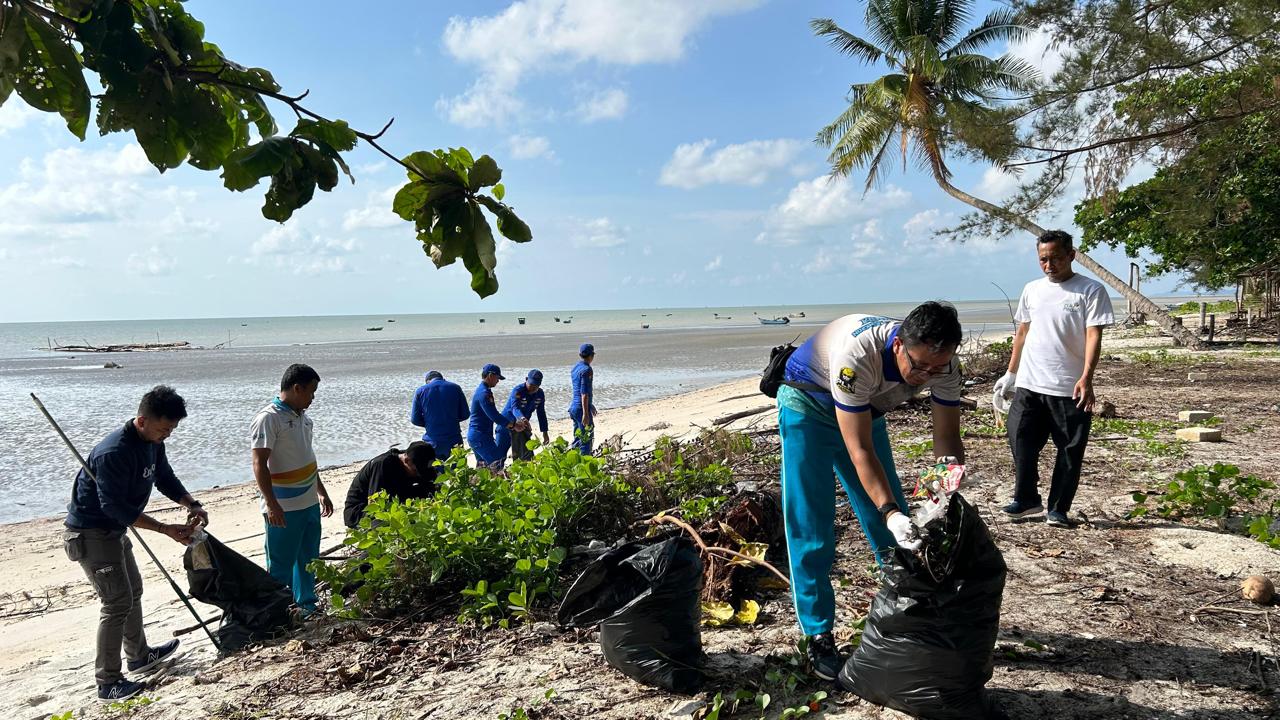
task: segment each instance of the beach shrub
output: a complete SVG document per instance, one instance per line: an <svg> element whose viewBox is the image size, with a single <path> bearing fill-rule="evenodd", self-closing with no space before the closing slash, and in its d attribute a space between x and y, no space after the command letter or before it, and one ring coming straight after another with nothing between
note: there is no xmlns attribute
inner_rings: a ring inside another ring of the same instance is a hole
<svg viewBox="0 0 1280 720"><path fill-rule="evenodd" d="M1237 465L1217 463L1211 466L1199 465L1176 473L1160 494L1134 493L1132 497L1137 506L1129 512L1129 517L1141 517L1153 510L1155 514L1165 518L1196 518L1221 520L1232 514L1238 504L1256 501L1265 491L1275 489L1275 483L1252 475L1242 475ZM1156 507L1150 508L1146 503L1154 498Z"/></svg>
<svg viewBox="0 0 1280 720"><path fill-rule="evenodd" d="M358 527L351 530L344 542L363 554L342 563L314 563L317 576L332 587L331 604L342 615L402 607L440 588L460 589L463 600L459 619L506 625L512 620L525 620L538 600L548 598L558 569L582 521L599 506L636 492L634 488L606 473L604 458L584 456L559 439L526 462L517 462L508 467L505 476L455 463L440 479L436 497L396 502L382 493L373 495Z"/></svg>
<svg viewBox="0 0 1280 720"><path fill-rule="evenodd" d="M677 507L681 516L688 521L703 521L721 508L728 499L728 487L733 481L732 470L722 462L750 449L751 440L741 434L712 431L689 443L682 443L668 436L662 436L656 441L650 464L653 488L660 496L660 504L664 507Z"/></svg>

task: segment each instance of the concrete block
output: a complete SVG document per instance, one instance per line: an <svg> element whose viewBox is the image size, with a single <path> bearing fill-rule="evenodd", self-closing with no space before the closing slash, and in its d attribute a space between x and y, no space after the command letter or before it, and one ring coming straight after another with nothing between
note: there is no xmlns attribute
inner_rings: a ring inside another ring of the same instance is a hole
<svg viewBox="0 0 1280 720"><path fill-rule="evenodd" d="M1178 418L1180 422L1184 422L1197 423L1209 420L1214 417L1214 413L1208 411L1198 410L1185 410L1180 412Z"/></svg>
<svg viewBox="0 0 1280 720"><path fill-rule="evenodd" d="M1188 380L1192 382L1205 381L1209 379L1209 374L1202 372L1188 372Z"/></svg>
<svg viewBox="0 0 1280 720"><path fill-rule="evenodd" d="M1220 442L1222 439L1222 431L1217 428L1195 427L1176 429L1176 435L1177 439L1190 442Z"/></svg>

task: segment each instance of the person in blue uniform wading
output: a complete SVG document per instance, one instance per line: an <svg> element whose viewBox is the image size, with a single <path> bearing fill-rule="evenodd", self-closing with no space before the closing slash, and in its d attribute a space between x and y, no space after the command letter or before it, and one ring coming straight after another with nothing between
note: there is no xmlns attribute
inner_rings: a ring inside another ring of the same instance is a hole
<svg viewBox="0 0 1280 720"><path fill-rule="evenodd" d="M592 444L594 433L594 418L596 411L593 401L593 370L591 366L595 355L594 346L590 343L585 343L580 346L580 360L572 370L572 398L567 412L574 425L574 439L572 447L587 455L591 455L593 451Z"/></svg>
<svg viewBox="0 0 1280 720"><path fill-rule="evenodd" d="M470 412L465 394L460 386L443 378L440 372L433 370L425 374L425 384L419 387L415 393L411 410L411 423L424 429L422 440L433 446L437 459L447 460L454 447L461 446L463 441L459 423L469 420Z"/></svg>
<svg viewBox="0 0 1280 720"><path fill-rule="evenodd" d="M467 437L467 443L477 457L477 467L487 467L493 471L501 470L505 464L505 453L501 452L495 440L494 431L495 425L510 430L514 423L510 421L497 409L492 389L505 377L501 375L499 366L491 363L485 365L482 370L482 379L472 396Z"/></svg>
<svg viewBox="0 0 1280 720"><path fill-rule="evenodd" d="M512 460L529 460L533 458L533 452L527 445L532 436L531 420L536 413L543 444L549 444L548 425L545 407L545 395L541 388L543 374L540 370L534 369L527 374L526 381L514 387L503 410L503 415L512 425L512 430L500 425L496 430L496 442L503 457L511 450Z"/></svg>
<svg viewBox="0 0 1280 720"><path fill-rule="evenodd" d="M835 492L832 480L833 468L879 563L889 562L894 546L916 550L920 542L896 471L884 415L927 387L931 390L934 452L947 462L964 462L959 406L963 385L959 362L953 357L963 335L955 308L944 303L928 302L917 307L901 323L886 317L855 314L839 318L818 331L789 357L777 400L782 452L782 486L785 534L789 556L794 604L815 675L827 680L835 680L843 661L831 636L836 608L829 575L835 555Z"/></svg>

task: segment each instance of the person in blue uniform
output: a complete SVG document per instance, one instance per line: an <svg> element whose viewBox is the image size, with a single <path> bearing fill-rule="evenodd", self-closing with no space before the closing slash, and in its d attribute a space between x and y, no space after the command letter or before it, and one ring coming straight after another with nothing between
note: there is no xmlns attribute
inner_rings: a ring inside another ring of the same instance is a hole
<svg viewBox="0 0 1280 720"><path fill-rule="evenodd" d="M549 443L548 425L545 407L545 395L541 388L544 373L534 368L528 374L525 382L514 387L503 410L504 417L514 425L510 431L505 427L498 427L496 431L496 442L504 458L509 448L512 452L512 460L529 460L533 458L533 452L527 445L532 436L531 421L536 413L544 445Z"/></svg>
<svg viewBox="0 0 1280 720"><path fill-rule="evenodd" d="M478 467L486 467L495 471L501 470L505 464L505 453L501 453L495 440L494 431L495 426L511 430L514 423L503 416L496 406L493 389L505 377L501 375L499 366L491 363L485 365L482 370L482 379L471 397L470 418L467 435L467 443L476 455Z"/></svg>
<svg viewBox="0 0 1280 720"><path fill-rule="evenodd" d="M592 444L594 433L594 418L596 411L593 401L593 370L591 366L595 355L594 346L590 343L585 343L580 346L580 360L572 370L572 398L567 412L574 425L574 437L573 448L586 455L591 455L593 451Z"/></svg>
<svg viewBox="0 0 1280 720"><path fill-rule="evenodd" d="M447 460L453 448L461 446L463 441L459 424L471 416L465 393L460 386L443 378L440 372L433 370L425 374L425 384L419 387L415 393L411 411L411 423L425 429L421 439L434 447L437 459Z"/></svg>

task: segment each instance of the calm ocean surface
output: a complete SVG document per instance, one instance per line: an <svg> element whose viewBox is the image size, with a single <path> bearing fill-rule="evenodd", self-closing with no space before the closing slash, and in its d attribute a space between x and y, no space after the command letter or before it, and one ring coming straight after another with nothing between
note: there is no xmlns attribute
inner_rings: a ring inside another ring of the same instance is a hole
<svg viewBox="0 0 1280 720"><path fill-rule="evenodd" d="M306 362L323 377L313 407L316 449L322 466L362 460L421 435L408 421L409 401L427 369L438 369L470 393L479 382L478 369L486 362L499 363L508 379L496 389L502 399L531 367L543 369L550 417L564 416L568 401L569 375L580 342L591 341L597 347L596 390L602 410L700 388L759 373L773 345L810 334L817 326L846 313L863 312L902 317L915 303L828 306L531 312L522 326L516 313L248 318L0 324L0 523L58 514L64 509L77 465L28 397L34 391L83 453L132 416L141 395L156 383L172 384L187 399L189 416L167 442L171 463L189 490L251 481L247 432L252 416L274 396L282 370L292 362ZM1003 300L956 303L967 332L1009 329L1009 313ZM213 349L113 354L48 352L47 345L96 345L183 341ZM789 326L761 326L752 311L766 317L806 312ZM339 502L346 488L329 488ZM122 369L104 369L107 362L122 364Z"/></svg>

